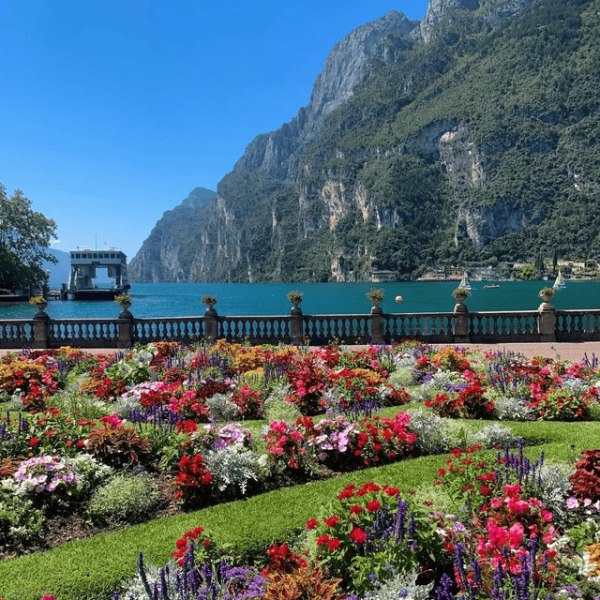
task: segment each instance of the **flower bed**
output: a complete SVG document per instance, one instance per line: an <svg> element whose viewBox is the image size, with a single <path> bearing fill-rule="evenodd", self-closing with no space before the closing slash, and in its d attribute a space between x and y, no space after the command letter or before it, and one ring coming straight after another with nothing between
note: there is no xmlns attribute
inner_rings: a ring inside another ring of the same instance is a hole
<svg viewBox="0 0 600 600"><path fill-rule="evenodd" d="M377 586L428 584L409 593L437 593L439 598L485 597L514 588L524 598L523 584L511 580L512 575L536 581L531 590L559 594L561 585L582 585L582 571L570 566L568 580L553 573L552 546L574 530L591 557L598 556L592 524L597 517L598 460L593 447L578 464L571 487L563 490L560 527L541 492L497 476L503 470L529 468L522 453L515 458L506 451L494 471L458 436L441 431L449 419L578 421L598 415L598 375L593 366L499 355L466 355L455 348L440 350L415 343L357 352L335 347L302 352L296 349L250 348L221 342L210 348L191 348L165 343L141 347L122 355L92 357L70 349L9 356L0 362L0 387L6 410L0 422L0 527L4 557L44 547L52 514L72 512L95 526L119 527L155 516L185 511L294 484L454 448L454 456L438 473L437 487L472 517L448 522L409 495L376 485L359 489L361 502L339 507L315 528L320 531L304 560L293 568L267 568L263 597L281 597L284 588L320 584L331 598L382 593ZM482 435L487 447L502 445L510 432L484 428ZM430 558L443 552L456 554L437 569ZM112 495L130 498L133 509L126 510L111 501ZM560 553L575 562L573 541L567 541ZM248 420L249 429L242 426L244 419L263 419L267 428ZM510 579L498 581L498 567ZM538 559L538 545L547 545ZM296 413L294 419L276 417Z"/></svg>

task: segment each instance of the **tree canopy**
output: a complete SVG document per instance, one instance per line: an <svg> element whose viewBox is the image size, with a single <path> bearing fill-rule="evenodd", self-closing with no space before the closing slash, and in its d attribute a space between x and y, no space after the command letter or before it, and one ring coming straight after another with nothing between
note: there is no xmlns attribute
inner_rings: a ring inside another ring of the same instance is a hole
<svg viewBox="0 0 600 600"><path fill-rule="evenodd" d="M23 195L22 190L16 189L12 196L8 197L5 186L0 183L0 288L11 290L18 288L25 288L31 286L38 286L46 283L47 276L42 267L43 261L58 262L55 258L44 249L50 246L50 241L55 237L56 225L55 221L46 217L41 213L31 210L31 201Z"/></svg>

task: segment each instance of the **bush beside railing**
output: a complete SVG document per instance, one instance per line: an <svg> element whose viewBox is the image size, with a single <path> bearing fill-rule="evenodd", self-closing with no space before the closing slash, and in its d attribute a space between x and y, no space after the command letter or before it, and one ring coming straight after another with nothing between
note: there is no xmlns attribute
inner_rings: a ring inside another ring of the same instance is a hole
<svg viewBox="0 0 600 600"><path fill-rule="evenodd" d="M30 319L0 320L0 349L16 349L25 347L42 348L56 348L67 345L85 348L128 348L137 343L145 344L156 341L172 341L191 343L206 340L225 339L230 342L243 342L255 345L260 344L324 345L334 341L346 344L389 344L405 339L416 339L431 343L488 343L600 341L600 309L555 311L551 305L543 304L539 310L469 312L464 305L449 313L383 313L380 309L369 314L337 315L306 315L297 307L293 308L290 315L270 316L222 316L212 307L201 316L169 318L135 318L128 310L114 319L53 319L42 310Z"/></svg>

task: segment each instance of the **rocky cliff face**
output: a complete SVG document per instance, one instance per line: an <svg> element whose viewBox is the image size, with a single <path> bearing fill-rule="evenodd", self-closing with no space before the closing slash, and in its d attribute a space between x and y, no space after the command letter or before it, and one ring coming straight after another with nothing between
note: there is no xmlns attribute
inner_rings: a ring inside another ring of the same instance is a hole
<svg viewBox="0 0 600 600"><path fill-rule="evenodd" d="M407 35L419 25L418 21L408 19L399 11L392 11L380 19L359 27L343 38L331 51L325 63L323 70L315 80L308 105L300 109L296 117L289 123L270 133L257 136L234 167L234 172L261 171L280 179L286 179L292 174L298 162L297 156L318 137L325 117L338 107L346 102L353 95L355 87L368 75L368 64L372 59L377 58L385 62L392 62L394 58L394 36Z"/></svg>
<svg viewBox="0 0 600 600"><path fill-rule="evenodd" d="M530 5L533 0L430 0L427 12L424 18L417 28L412 32L412 36L426 43L431 41L436 32L440 31L440 25L447 19L451 21L454 13L458 10L478 11L485 20L491 23L496 23L503 19L517 15L526 7ZM446 29L442 27L442 32Z"/></svg>
<svg viewBox="0 0 600 600"><path fill-rule="evenodd" d="M589 142L600 129L598 101L592 101L596 69L589 43L581 45L581 73L564 81L554 76L554 89L562 88L570 100L552 104L548 79L555 70L552 54L567 53L557 72L567 72L582 34L578 29L575 3L559 6L570 14L561 21L554 13L560 9L550 0L538 0L536 14L531 0L431 0L427 14L420 24L395 11L350 33L333 48L320 75L316 78L308 106L301 108L296 117L276 131L257 136L219 186L215 197L199 203L189 199L161 219L130 266L133 281L369 281L373 270L389 269L409 278L435 259L449 264L519 252L540 234L549 244L555 234L546 224L563 197L571 199L576 192L581 206L594 201L596 187L582 182L595 163L589 152ZM530 56L513 52L523 34ZM563 22L574 28L566 34L549 31ZM576 232L577 221L572 210L564 217ZM571 39L569 50L551 40ZM508 18L516 26L495 27ZM544 66L545 80L538 80L540 65Z"/></svg>
<svg viewBox="0 0 600 600"><path fill-rule="evenodd" d="M165 212L128 266L128 273L131 281L157 282L178 282L189 281L189 258L187 248L190 237L194 236L204 208L216 196L216 192L202 188L196 188L173 210Z"/></svg>

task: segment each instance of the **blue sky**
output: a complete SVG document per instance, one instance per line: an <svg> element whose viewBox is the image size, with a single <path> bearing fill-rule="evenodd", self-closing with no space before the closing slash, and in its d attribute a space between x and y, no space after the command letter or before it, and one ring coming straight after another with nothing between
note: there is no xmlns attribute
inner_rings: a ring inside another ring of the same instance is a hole
<svg viewBox="0 0 600 600"><path fill-rule="evenodd" d="M0 106L0 180L10 193L19 187L32 202L33 209L58 222L56 248L65 251L79 247L115 246L133 257L163 212L177 206L195 186L214 189L256 135L277 129L308 103L312 85L333 45L354 28L396 9L413 19L423 19L428 0L365 0L283 2L270 0L206 2L202 0L0 0L0 72L3 84Z"/></svg>

